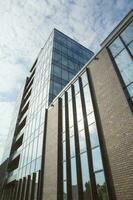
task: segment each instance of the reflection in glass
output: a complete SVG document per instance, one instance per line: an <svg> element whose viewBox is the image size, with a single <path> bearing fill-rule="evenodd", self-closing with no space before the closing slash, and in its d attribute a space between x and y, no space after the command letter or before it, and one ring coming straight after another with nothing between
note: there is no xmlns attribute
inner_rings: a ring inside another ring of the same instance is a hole
<svg viewBox="0 0 133 200"><path fill-rule="evenodd" d="M90 92L89 87L87 84L83 89L84 93L85 103L87 115L88 114L91 112L92 112L93 108L92 103L91 96Z"/></svg>
<svg viewBox="0 0 133 200"><path fill-rule="evenodd" d="M36 171L38 171L41 167L41 157L39 157L36 161Z"/></svg>
<svg viewBox="0 0 133 200"><path fill-rule="evenodd" d="M87 116L88 124L89 125L95 122L95 117L93 112L91 113Z"/></svg>
<svg viewBox="0 0 133 200"><path fill-rule="evenodd" d="M97 171L103 169L102 161L101 156L100 148L98 147L94 149L92 149L93 164L94 171Z"/></svg>
<svg viewBox="0 0 133 200"><path fill-rule="evenodd" d="M63 162L63 180L66 180L66 162Z"/></svg>
<svg viewBox="0 0 133 200"><path fill-rule="evenodd" d="M80 96L80 94L79 92L76 96L76 101L77 115L77 120L80 121L81 120L83 116L82 115L82 108Z"/></svg>
<svg viewBox="0 0 133 200"><path fill-rule="evenodd" d="M104 172L103 171L101 172L95 173L96 181L97 188L99 199L100 200L108 200L108 197L106 184L105 179Z"/></svg>
<svg viewBox="0 0 133 200"><path fill-rule="evenodd" d="M79 139L80 153L81 153L85 151L86 151L86 141L85 134L84 130L83 130L79 132Z"/></svg>
<svg viewBox="0 0 133 200"><path fill-rule="evenodd" d="M123 32L121 35L121 36L126 44L127 44L131 41L133 40L133 21Z"/></svg>
<svg viewBox="0 0 133 200"><path fill-rule="evenodd" d="M63 145L63 161L67 160L66 159L66 142L64 140Z"/></svg>
<svg viewBox="0 0 133 200"><path fill-rule="evenodd" d="M72 108L73 110L72 104L72 100L68 102L69 114L69 127L73 126L73 112Z"/></svg>
<svg viewBox="0 0 133 200"><path fill-rule="evenodd" d="M75 93L76 95L79 91L79 81L78 80L74 83Z"/></svg>
<svg viewBox="0 0 133 200"><path fill-rule="evenodd" d="M127 87L129 93L132 98L133 94L133 83L131 84Z"/></svg>
<svg viewBox="0 0 133 200"><path fill-rule="evenodd" d="M71 167L72 181L72 192L73 200L78 200L78 195L77 180L77 175L76 171L77 173L76 165L76 161L75 157L71 159Z"/></svg>
<svg viewBox="0 0 133 200"><path fill-rule="evenodd" d="M131 58L127 52L128 51L124 50L115 58L115 60L120 71L124 81L126 85L133 81L133 62Z"/></svg>
<svg viewBox="0 0 133 200"><path fill-rule="evenodd" d="M63 196L63 200L67 200L67 185L65 180L63 183L63 191L64 195Z"/></svg>
<svg viewBox="0 0 133 200"><path fill-rule="evenodd" d="M89 126L89 131L91 144L91 148L95 147L99 145L99 142L97 132L96 124L94 122L93 124Z"/></svg>
<svg viewBox="0 0 133 200"><path fill-rule="evenodd" d="M116 56L124 47L124 46L120 39L118 37L109 47L110 50L113 56Z"/></svg>
<svg viewBox="0 0 133 200"><path fill-rule="evenodd" d="M132 55L133 55L133 42L131 42L128 46L129 49Z"/></svg>
<svg viewBox="0 0 133 200"><path fill-rule="evenodd" d="M81 77L82 81L83 88L88 82L88 80L86 72L84 72Z"/></svg>
<svg viewBox="0 0 133 200"><path fill-rule="evenodd" d="M82 120L78 122L78 131L80 131L84 129L84 124L83 120Z"/></svg>
<svg viewBox="0 0 133 200"><path fill-rule="evenodd" d="M91 188L90 179L88 165L87 157L87 153L83 153L82 155L81 153L81 162L82 176L83 188L84 196L84 200L92 200L91 192Z"/></svg>
<svg viewBox="0 0 133 200"><path fill-rule="evenodd" d="M74 136L72 137L70 137L70 147L71 157L75 156L75 140Z"/></svg>

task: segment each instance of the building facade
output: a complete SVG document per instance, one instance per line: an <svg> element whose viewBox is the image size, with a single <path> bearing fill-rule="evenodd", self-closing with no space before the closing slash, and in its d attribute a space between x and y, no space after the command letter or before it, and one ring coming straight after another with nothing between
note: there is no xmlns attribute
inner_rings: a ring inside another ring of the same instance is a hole
<svg viewBox="0 0 133 200"><path fill-rule="evenodd" d="M43 135L45 116L45 110L51 102L58 94L63 88L74 76L84 65L93 55L93 52L89 50L83 46L59 31L54 29L50 35L47 41L44 46L41 50L33 66L30 71L30 74L26 81L24 89L20 96L19 100L15 109L16 113L11 127L11 131L9 135L5 151L3 156L3 160L9 156L8 173L7 182L10 183L14 181L22 178L31 174L35 171L39 176L39 171L41 168L42 155ZM11 141L12 141L12 145L10 150Z"/></svg>
<svg viewBox="0 0 133 200"><path fill-rule="evenodd" d="M133 139L132 135L133 131L133 9L128 14L104 41L101 49L82 69L53 100L49 100L50 105L45 111L43 135L42 160L38 173L34 171L29 174L25 174L17 179L8 183L6 183L2 191L2 200L9 199L17 199L60 200L133 200L133 192L132 188L133 184Z"/></svg>

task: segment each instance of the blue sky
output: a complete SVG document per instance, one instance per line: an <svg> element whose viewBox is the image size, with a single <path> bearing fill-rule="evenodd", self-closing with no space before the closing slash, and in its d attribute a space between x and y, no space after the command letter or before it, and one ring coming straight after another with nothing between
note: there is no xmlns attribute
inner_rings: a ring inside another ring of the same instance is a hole
<svg viewBox="0 0 133 200"><path fill-rule="evenodd" d="M9 129L9 127L14 106L17 95L24 82L25 78L35 59L40 49L44 44L50 33L54 27L67 34L95 52L100 49L99 45L103 40L113 29L128 12L133 6L133 0L51 0L5 0L0 2L0 18L1 22L0 31L0 98L0 160Z"/></svg>

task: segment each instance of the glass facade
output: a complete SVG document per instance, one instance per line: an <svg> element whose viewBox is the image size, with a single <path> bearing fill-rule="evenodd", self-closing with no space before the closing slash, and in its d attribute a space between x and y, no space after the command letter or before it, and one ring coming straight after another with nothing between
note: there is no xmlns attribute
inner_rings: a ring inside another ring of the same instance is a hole
<svg viewBox="0 0 133 200"><path fill-rule="evenodd" d="M34 172L38 172L41 168L41 161L43 140L45 115L45 111L48 106L52 101L58 94L62 89L94 54L92 52L68 37L62 33L55 29L54 29L47 41L45 45L42 49L35 64L35 69L31 72L31 77L33 73L33 83L32 81L32 77L30 82L31 86L29 90L23 100L26 103L22 106L21 111L22 113L25 109L26 105L28 105L28 109L20 120L17 126L20 126L24 119L26 121L25 125L21 130L14 138L15 142L23 136L22 143L16 151L12 153L11 158L13 159L19 155L20 155L19 164L18 168L14 170L9 173L9 181L11 181L15 178L19 179L33 173ZM74 169L74 160L72 160L73 166Z"/></svg>
<svg viewBox="0 0 133 200"><path fill-rule="evenodd" d="M82 75L80 80L78 79L65 93L62 97L62 127L63 125L62 132L63 158L62 163L63 161L63 189L64 199L66 200L70 192L69 186L72 190L72 199L77 200L82 198L79 198L79 190L82 186L83 200L89 200L93 199L91 186L92 182L90 175L89 162L93 161L92 162L93 167L93 171L95 178L96 192L100 200L109 200L108 195L103 166L99 142L97 126L93 108L89 85L86 72L85 71ZM80 180L79 173L79 168L81 168L81 174L82 180ZM88 151L87 147L88 139L90 144L90 149ZM85 108L83 108L82 100L85 102ZM87 119L87 129L85 128L86 124L85 123L85 119ZM77 186L81 183L80 188ZM89 157L92 156L92 161ZM88 152L92 153L90 156Z"/></svg>
<svg viewBox="0 0 133 200"><path fill-rule="evenodd" d="M129 24L121 34L113 41L109 47L109 49L112 55L117 66L121 77L122 77L124 84L123 89L127 91L129 95L129 101L133 102L133 22Z"/></svg>
<svg viewBox="0 0 133 200"><path fill-rule="evenodd" d="M51 102L65 86L74 76L84 65L88 60L92 57L93 53L84 47L65 35L55 29L54 34L53 44L52 61L51 72L50 85L50 89L49 94L50 92L49 99L49 103L51 103Z"/></svg>

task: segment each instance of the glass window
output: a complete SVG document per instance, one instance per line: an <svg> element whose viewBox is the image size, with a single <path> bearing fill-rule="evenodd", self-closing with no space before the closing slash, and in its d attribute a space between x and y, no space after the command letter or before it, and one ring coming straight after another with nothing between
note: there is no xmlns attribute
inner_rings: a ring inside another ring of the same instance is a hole
<svg viewBox="0 0 133 200"><path fill-rule="evenodd" d="M66 66L69 64L66 62L68 62L66 57L62 56L62 64Z"/></svg>
<svg viewBox="0 0 133 200"><path fill-rule="evenodd" d="M66 162L63 162L63 180L66 180Z"/></svg>
<svg viewBox="0 0 133 200"><path fill-rule="evenodd" d="M133 96L133 83L131 84L127 87L127 89L131 97Z"/></svg>
<svg viewBox="0 0 133 200"><path fill-rule="evenodd" d="M71 160L71 167L72 181L72 192L73 200L78 200L78 194L77 179L77 175L76 170L77 172L76 167L76 160L77 159L73 158Z"/></svg>
<svg viewBox="0 0 133 200"><path fill-rule="evenodd" d="M92 199L91 194L91 189L90 178L88 166L87 155L88 154L85 153L81 154L81 164L82 176L83 188L84 200L88 200L86 199L90 200Z"/></svg>
<svg viewBox="0 0 133 200"><path fill-rule="evenodd" d="M36 158L37 150L38 136L34 141L33 150L32 159L35 159Z"/></svg>
<svg viewBox="0 0 133 200"><path fill-rule="evenodd" d="M62 79L66 80L67 82L69 80L68 71L62 69Z"/></svg>
<svg viewBox="0 0 133 200"><path fill-rule="evenodd" d="M41 166L41 157L39 157L36 161L36 171L40 170Z"/></svg>
<svg viewBox="0 0 133 200"><path fill-rule="evenodd" d="M85 101L86 110L87 114L88 114L93 111L92 100L91 101L91 96L89 88L89 86L87 85L83 88Z"/></svg>
<svg viewBox="0 0 133 200"><path fill-rule="evenodd" d="M57 77L61 77L61 68L55 65L53 65L53 71L54 75L59 76Z"/></svg>
<svg viewBox="0 0 133 200"><path fill-rule="evenodd" d="M64 195L63 196L63 200L67 200L67 185L65 180L63 183L63 189Z"/></svg>
<svg viewBox="0 0 133 200"><path fill-rule="evenodd" d="M115 58L115 60L120 71L124 81L126 85L133 81L133 63L131 58L127 52L128 51L124 50Z"/></svg>
<svg viewBox="0 0 133 200"><path fill-rule="evenodd" d="M97 171L103 169L102 160L101 159L101 155L100 148L98 147L94 149L92 149L92 151L93 163L94 171Z"/></svg>
<svg viewBox="0 0 133 200"><path fill-rule="evenodd" d="M54 82L54 90L53 91L54 95L56 95L60 92L61 88L61 84L60 84L56 82Z"/></svg>
<svg viewBox="0 0 133 200"><path fill-rule="evenodd" d="M64 140L63 145L63 159L65 162L66 158L66 142Z"/></svg>
<svg viewBox="0 0 133 200"><path fill-rule="evenodd" d="M70 137L74 135L74 128L72 126L69 130L69 133Z"/></svg>
<svg viewBox="0 0 133 200"><path fill-rule="evenodd" d="M59 63L61 63L61 54L59 54L55 52L53 52L54 58L55 61Z"/></svg>
<svg viewBox="0 0 133 200"><path fill-rule="evenodd" d="M106 184L105 179L104 172L103 171L95 174L96 180L97 189L98 195L100 200L108 200L108 197Z"/></svg>
<svg viewBox="0 0 133 200"><path fill-rule="evenodd" d="M78 80L74 83L75 93L76 95L79 91L79 81Z"/></svg>
<svg viewBox="0 0 133 200"><path fill-rule="evenodd" d="M83 86L85 86L88 82L88 80L86 72L85 71L81 77Z"/></svg>
<svg viewBox="0 0 133 200"><path fill-rule="evenodd" d="M86 152L86 141L85 134L84 130L83 130L79 132L79 141L80 149L80 153L84 152L85 150Z"/></svg>
<svg viewBox="0 0 133 200"><path fill-rule="evenodd" d="M93 112L91 113L87 116L88 122L89 125L95 122L95 117Z"/></svg>
<svg viewBox="0 0 133 200"><path fill-rule="evenodd" d="M124 47L124 46L120 39L118 38L109 46L109 50L110 49L113 56L116 56Z"/></svg>
<svg viewBox="0 0 133 200"><path fill-rule="evenodd" d="M80 93L78 93L75 98L76 98L76 102L77 114L77 120L79 121L83 118L82 113L82 108L80 96Z"/></svg>
<svg viewBox="0 0 133 200"><path fill-rule="evenodd" d="M123 32L121 35L121 36L126 44L127 44L131 41L133 40L133 22L129 25L128 26Z"/></svg>
<svg viewBox="0 0 133 200"><path fill-rule="evenodd" d="M99 145L99 142L97 132L96 124L95 123L89 126L90 139L91 143L91 147L93 148Z"/></svg>
<svg viewBox="0 0 133 200"><path fill-rule="evenodd" d="M39 157L42 153L42 145L43 141L42 143L43 139L43 134L41 134L40 136L39 134L38 144L37 157Z"/></svg>
<svg viewBox="0 0 133 200"><path fill-rule="evenodd" d="M36 164L36 160L33 160L31 163L31 170L30 168L31 172L32 174L35 170Z"/></svg>
<svg viewBox="0 0 133 200"><path fill-rule="evenodd" d="M69 127L73 126L73 111L72 107L73 109L72 105L72 101L69 101L69 105L68 103L69 109Z"/></svg>
<svg viewBox="0 0 133 200"><path fill-rule="evenodd" d="M75 156L75 140L74 136L72 137L70 137L70 147L71 157Z"/></svg>
<svg viewBox="0 0 133 200"><path fill-rule="evenodd" d="M132 55L133 55L133 42L131 42L128 46L129 49Z"/></svg>
<svg viewBox="0 0 133 200"><path fill-rule="evenodd" d="M78 122L78 131L80 131L84 129L84 124L83 120L82 120Z"/></svg>

